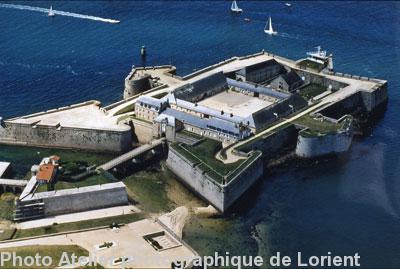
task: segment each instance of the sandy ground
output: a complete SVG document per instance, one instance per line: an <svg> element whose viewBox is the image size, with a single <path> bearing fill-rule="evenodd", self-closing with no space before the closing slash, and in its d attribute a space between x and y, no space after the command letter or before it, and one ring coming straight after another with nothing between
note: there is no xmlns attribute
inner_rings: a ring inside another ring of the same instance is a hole
<svg viewBox="0 0 400 269"><path fill-rule="evenodd" d="M234 115L242 117L247 117L256 112L262 109L271 105L273 103L264 100L240 93L230 91L226 92L225 91L203 100L198 104L217 110L222 110L226 113L231 113Z"/></svg>

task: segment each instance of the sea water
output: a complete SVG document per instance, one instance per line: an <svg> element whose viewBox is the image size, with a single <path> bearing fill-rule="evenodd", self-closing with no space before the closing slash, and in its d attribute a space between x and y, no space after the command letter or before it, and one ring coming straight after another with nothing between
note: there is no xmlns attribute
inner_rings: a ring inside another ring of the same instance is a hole
<svg viewBox="0 0 400 269"><path fill-rule="evenodd" d="M118 24L57 15L51 19L43 12L0 7L0 117L7 118L93 99L107 104L122 99L125 77L133 66L171 64L177 66L179 74L186 74L233 56L253 53L264 50L293 59L303 58L306 52L319 45L334 55L334 66L337 71L388 80L389 102L385 115L376 125L370 137L355 140L348 154L305 167L292 163L280 172L263 178L248 199L244 200L243 208L225 218L211 219L192 219L185 229L185 238L201 255L227 251L239 255L271 255L277 252L295 256L299 250L306 256L323 255L330 251L336 255L349 255L360 254L362 268L397 268L400 264L400 162L399 158L400 146L399 88L400 84L400 4L396 2L336 2L332 1L310 2L294 2L290 9L283 2L249 1L237 2L244 12L238 16L229 12L230 2L222 1L149 1L85 1L54 1L52 9L122 21ZM9 1L1 3L49 8L49 2ZM265 36L263 29L270 14L278 36ZM1 147L4 156L18 155L19 150ZM140 48L146 46L148 55L144 61L140 57ZM251 18L251 22L244 22L245 17Z"/></svg>

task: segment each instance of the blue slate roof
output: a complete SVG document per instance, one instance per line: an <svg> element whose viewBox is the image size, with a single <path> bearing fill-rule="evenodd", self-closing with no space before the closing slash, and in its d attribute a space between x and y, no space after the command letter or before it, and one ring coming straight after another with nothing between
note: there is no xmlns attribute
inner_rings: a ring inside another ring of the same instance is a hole
<svg viewBox="0 0 400 269"><path fill-rule="evenodd" d="M246 74L251 73L251 72L265 68L269 66L278 65L282 65L275 60L276 59L272 59L270 60L269 60L251 65L243 68L238 71L237 70L237 74L244 76L246 76Z"/></svg>
<svg viewBox="0 0 400 269"><path fill-rule="evenodd" d="M227 85L226 81L226 77L224 76L223 72L219 72L196 81L191 84L188 84L176 89L175 92L175 96L180 99L186 100L190 100L196 97L201 96L205 93L211 90L219 89L223 89Z"/></svg>
<svg viewBox="0 0 400 269"><path fill-rule="evenodd" d="M240 135L240 129L239 124L234 123L219 119L212 118L210 119L200 118L196 116L184 112L169 108L167 108L161 115L171 116L185 123L204 129L209 129L218 131L231 134L232 135Z"/></svg>
<svg viewBox="0 0 400 269"><path fill-rule="evenodd" d="M280 76L282 76L282 77L286 82L289 86L300 81L302 82L302 80L301 78L295 71L291 70L291 71Z"/></svg>
<svg viewBox="0 0 400 269"><path fill-rule="evenodd" d="M159 99L154 98L149 96L143 95L138 98L137 102L139 102L155 107L161 107L161 106L163 103L163 101Z"/></svg>

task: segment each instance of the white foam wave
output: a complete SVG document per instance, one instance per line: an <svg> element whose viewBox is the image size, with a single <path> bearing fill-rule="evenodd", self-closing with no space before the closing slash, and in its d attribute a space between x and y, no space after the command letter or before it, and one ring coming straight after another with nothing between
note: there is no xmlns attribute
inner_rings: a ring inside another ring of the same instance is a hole
<svg viewBox="0 0 400 269"><path fill-rule="evenodd" d="M104 22L109 23L116 24L114 23L118 23L121 21L110 19L93 16L75 13L67 12L65 11L53 10L54 14L62 16L66 16L78 18ZM22 10L26 10L38 12L47 13L49 12L49 9L45 8L36 7L24 5L6 4L0 4L0 7L5 8L10 8Z"/></svg>

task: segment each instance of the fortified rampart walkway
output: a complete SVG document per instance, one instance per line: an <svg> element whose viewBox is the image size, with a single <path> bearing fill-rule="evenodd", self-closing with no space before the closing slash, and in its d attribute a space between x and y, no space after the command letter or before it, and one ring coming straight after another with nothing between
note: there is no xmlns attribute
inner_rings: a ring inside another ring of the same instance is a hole
<svg viewBox="0 0 400 269"><path fill-rule="evenodd" d="M163 143L164 143L165 140L166 139L162 138L157 140L153 140L150 144L145 144L134 149L124 154L117 157L117 158L113 159L106 163L97 167L97 170L109 170L119 165L144 153L145 152L157 147Z"/></svg>
<svg viewBox="0 0 400 269"><path fill-rule="evenodd" d="M295 61L282 57L265 52L262 52L242 57L234 57L207 67L183 77L175 76L160 75L160 71L166 71L163 69L146 69L146 73L147 73L154 77L160 77L160 83L164 84L164 87L160 87L154 88L123 101L119 104L111 109L107 110L107 115L112 118L120 114L122 115L128 108L133 106L139 96L143 95L152 96L158 96L170 92L179 87L185 84L192 83L196 81L222 71L225 73L235 71L248 66L269 60L274 59L279 62L294 69L301 69L297 66ZM316 72L311 69L305 70L311 74L312 74L339 81L350 85L352 89L348 91L348 87L343 88L335 97L337 99L344 99L354 93L354 87L358 92L359 90L368 91L372 89L377 83L382 81L375 79L373 81L357 79L358 78L347 76L341 76L333 74L328 74Z"/></svg>

